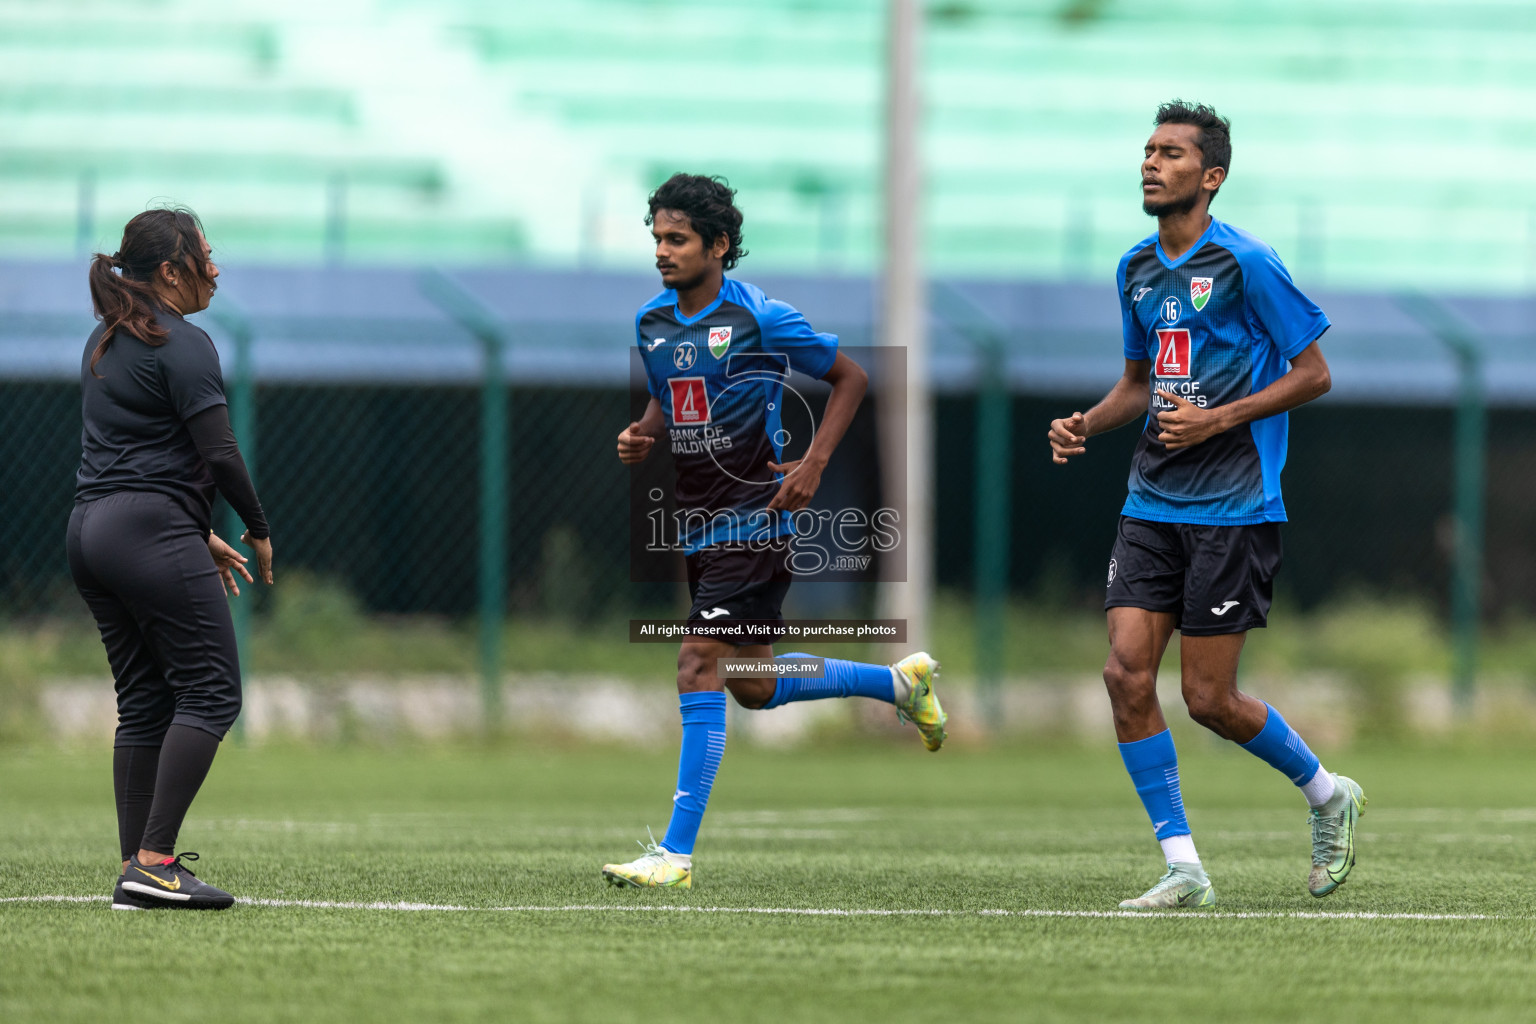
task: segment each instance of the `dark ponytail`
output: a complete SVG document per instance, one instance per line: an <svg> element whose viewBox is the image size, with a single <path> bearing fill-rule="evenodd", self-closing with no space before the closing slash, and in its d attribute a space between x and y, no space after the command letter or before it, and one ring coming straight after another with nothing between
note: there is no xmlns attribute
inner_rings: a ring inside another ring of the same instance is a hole
<svg viewBox="0 0 1536 1024"><path fill-rule="evenodd" d="M89 271L89 285L95 315L106 327L89 363L92 374L119 329L152 346L163 344L169 330L155 321L158 300L152 282L161 264L169 262L206 283L210 283L200 235L202 228L197 215L187 208L153 209L135 216L126 224L119 251L110 256L95 253Z"/></svg>

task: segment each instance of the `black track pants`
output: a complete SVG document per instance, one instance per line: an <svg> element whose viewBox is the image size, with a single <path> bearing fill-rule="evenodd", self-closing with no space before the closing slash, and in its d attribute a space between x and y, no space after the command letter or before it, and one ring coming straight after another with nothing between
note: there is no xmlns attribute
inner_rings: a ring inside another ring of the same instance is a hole
<svg viewBox="0 0 1536 1024"><path fill-rule="evenodd" d="M72 578L96 619L114 676L119 714L115 746L159 747L172 723L195 727L222 739L241 710L241 685L233 625L221 581L209 553L203 532L178 502L155 492L120 492L75 506L68 526L67 549Z"/></svg>

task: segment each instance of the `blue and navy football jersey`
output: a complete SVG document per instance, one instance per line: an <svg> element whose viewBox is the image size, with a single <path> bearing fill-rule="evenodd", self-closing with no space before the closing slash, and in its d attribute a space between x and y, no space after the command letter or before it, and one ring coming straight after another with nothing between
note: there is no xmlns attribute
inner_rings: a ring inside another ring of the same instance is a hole
<svg viewBox="0 0 1536 1024"><path fill-rule="evenodd" d="M645 367L649 389L664 409L676 471L675 496L683 524L681 540L688 554L713 544L757 540L793 534L787 513L769 514L765 508L778 489L783 476L768 469L768 462L779 462L783 452L781 419L784 385L793 370L820 380L831 368L837 356L837 337L815 332L800 312L784 302L768 299L758 287L725 278L718 298L695 316L685 317L678 311L676 291L666 289L641 307L636 318L637 342Z"/></svg>
<svg viewBox="0 0 1536 1024"><path fill-rule="evenodd" d="M1294 283L1276 253L1261 240L1214 218L1199 240L1176 261L1166 258L1155 232L1127 252L1117 267L1126 359L1152 361L1150 410L1132 462L1124 515L1144 520L1211 525L1239 525L1286 520L1279 476L1286 460L1288 417L1283 413L1228 430L1190 448L1170 452L1160 440L1156 414L1174 407L1156 391L1170 391L1203 408L1225 405L1262 390L1286 372L1288 362L1328 330L1330 320Z"/></svg>

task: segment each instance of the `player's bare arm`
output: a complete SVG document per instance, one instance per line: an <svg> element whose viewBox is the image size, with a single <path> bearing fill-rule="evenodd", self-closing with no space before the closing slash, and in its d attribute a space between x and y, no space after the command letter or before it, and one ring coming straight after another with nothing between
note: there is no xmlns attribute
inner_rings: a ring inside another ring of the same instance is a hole
<svg viewBox="0 0 1536 1024"><path fill-rule="evenodd" d="M868 380L867 373L844 353L838 353L832 366L823 377L832 387L822 422L806 454L799 460L782 464L768 463L768 469L786 474L778 492L766 507L770 511L795 511L806 507L813 498L818 488L822 472L850 424L867 389Z"/></svg>
<svg viewBox="0 0 1536 1024"><path fill-rule="evenodd" d="M1188 448L1234 427L1292 410L1325 394L1331 388L1331 378L1326 361L1318 344L1313 342L1292 360L1290 370L1261 391L1226 405L1202 408L1171 392L1159 389L1158 394L1175 406L1158 414L1159 439L1170 450Z"/></svg>
<svg viewBox="0 0 1536 1024"><path fill-rule="evenodd" d="M1126 425L1145 413L1146 405L1146 391L1150 379L1151 363L1148 359L1128 360L1122 376L1106 396L1086 413L1075 412L1069 417L1053 420L1048 435L1054 464L1065 464L1069 457L1084 453L1086 438Z"/></svg>
<svg viewBox="0 0 1536 1024"><path fill-rule="evenodd" d="M617 450L620 461L627 465L641 463L650 453L656 440L665 431L665 417L660 401L652 396L640 420L632 422L618 435Z"/></svg>

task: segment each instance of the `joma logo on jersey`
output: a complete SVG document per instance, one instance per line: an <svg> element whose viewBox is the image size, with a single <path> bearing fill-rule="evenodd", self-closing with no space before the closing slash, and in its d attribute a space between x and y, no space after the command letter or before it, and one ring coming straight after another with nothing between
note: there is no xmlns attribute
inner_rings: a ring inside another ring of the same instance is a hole
<svg viewBox="0 0 1536 1024"><path fill-rule="evenodd" d="M727 350L731 342L732 330L731 326L710 328L708 335L708 346L712 355L718 358Z"/></svg>
<svg viewBox="0 0 1536 1024"><path fill-rule="evenodd" d="M1191 277L1190 293L1191 303L1196 311L1200 311L1207 303L1213 291L1213 277Z"/></svg>
<svg viewBox="0 0 1536 1024"><path fill-rule="evenodd" d="M672 417L675 425L691 425L706 424L710 422L710 413L704 377L669 378L672 403Z"/></svg>
<svg viewBox="0 0 1536 1024"><path fill-rule="evenodd" d="M1159 329L1157 333L1159 341L1159 348L1155 366L1155 374L1161 378L1187 378L1191 376L1191 335L1189 329Z"/></svg>

